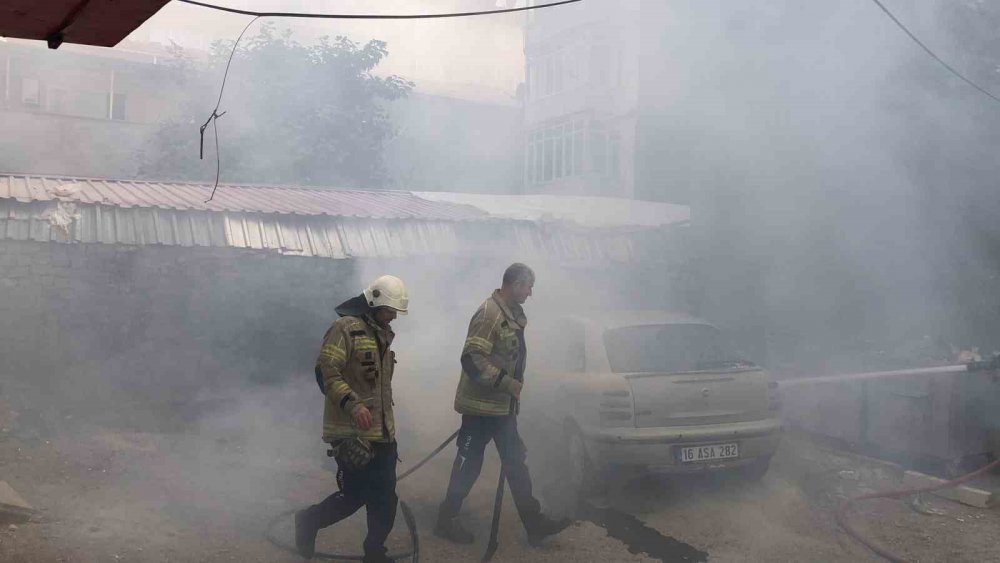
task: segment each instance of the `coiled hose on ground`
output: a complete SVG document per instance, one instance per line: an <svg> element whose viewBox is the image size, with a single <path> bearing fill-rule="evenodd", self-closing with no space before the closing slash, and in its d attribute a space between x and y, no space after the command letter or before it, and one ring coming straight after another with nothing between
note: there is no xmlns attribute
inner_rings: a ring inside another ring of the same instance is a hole
<svg viewBox="0 0 1000 563"><path fill-rule="evenodd" d="M880 498L886 498L897 499L916 494L935 491L958 486L974 479L1000 466L1000 459L998 459L977 470L956 479L940 484L888 491L869 493L847 499L838 509L835 514L836 523L851 537L885 559L894 563L906 563L906 560L882 547L873 541L864 537L855 529L851 526L847 519L847 514L853 504L859 501Z"/></svg>
<svg viewBox="0 0 1000 563"><path fill-rule="evenodd" d="M412 563L419 563L419 538L415 519L408 505L400 500L400 508L411 539L411 547L410 551L399 553L390 553L389 557L394 560L401 560L409 557ZM278 522L295 513L297 509L291 509L277 515L266 525L265 536L271 544L285 552L298 556L299 554L295 547L275 537L273 532ZM448 446L458 436L458 431L456 431L424 458L412 467L396 477L399 482L418 470ZM363 556L352 554L343 554L316 552L313 557L317 559L349 561L363 561Z"/></svg>

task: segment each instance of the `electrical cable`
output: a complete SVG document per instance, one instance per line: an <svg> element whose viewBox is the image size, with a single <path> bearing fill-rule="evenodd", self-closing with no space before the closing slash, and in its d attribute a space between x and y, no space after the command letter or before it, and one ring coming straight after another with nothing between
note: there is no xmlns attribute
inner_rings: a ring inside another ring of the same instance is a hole
<svg viewBox="0 0 1000 563"><path fill-rule="evenodd" d="M410 557L413 563L417 563L419 559L419 538L415 519L408 505L400 500L400 508L411 539L411 551L387 555L394 560L398 560ZM285 552L298 556L299 554L296 548L275 537L273 531L278 522L295 513L297 509L291 509L278 514L268 523L265 529L265 537L271 544ZM398 482L404 479L419 469L432 459L457 438L458 434L456 429L447 439L415 465L396 477ZM340 554L320 552L316 552L313 557L319 559L357 561L363 560L362 556L350 554Z"/></svg>
<svg viewBox="0 0 1000 563"><path fill-rule="evenodd" d="M929 55L951 73L975 89L997 102L1000 102L1000 98L991 93L968 78L938 56L913 33L879 0L872 0L895 24Z"/></svg>
<svg viewBox="0 0 1000 563"><path fill-rule="evenodd" d="M222 117L226 112L219 114L218 111L221 104L230 67L237 48L240 41L250 26L261 17L259 16L252 19L244 28L234 43L232 50L228 59L221 85L217 103L211 114L204 124L200 128L200 144L199 159L203 161L204 151L204 136L205 130L211 121L213 128L216 153L216 174L214 186L210 196L205 203L212 201L218 187L221 170L221 158L219 150L219 145L217 125L218 118Z"/></svg>
<svg viewBox="0 0 1000 563"><path fill-rule="evenodd" d="M888 491L869 493L850 498L843 503L835 513L835 518L838 525L851 537L885 559L894 563L906 563L906 560L882 547L873 541L866 538L850 525L847 519L847 513L853 504L858 501L879 498L897 499L916 494L935 491L960 485L978 477L1000 466L1000 458L975 471L953 480L933 485Z"/></svg>
<svg viewBox="0 0 1000 563"><path fill-rule="evenodd" d="M194 0L176 0L180 2L201 7L230 13L260 17L297 18L328 19L390 19L394 20L411 19L429 19L493 15L535 10L580 2L583 0L564 0L538 5L482 11L460 12L432 14L342 14L320 13L278 12L261 12L232 8Z"/></svg>
<svg viewBox="0 0 1000 563"><path fill-rule="evenodd" d="M583 0L563 0L539 5L483 11L433 14L339 14L282 12L258 12L225 7L195 0L177 0L180 2L215 10L255 17L244 28L235 42L227 62L217 103L210 116L200 128L200 138L199 159L204 160L204 135L208 125L212 123L216 155L216 174L212 191L205 203L211 202L218 188L221 172L221 157L219 149L217 122L226 112L218 113L232 61L239 43L251 25L262 17L289 18L348 19L426 19L492 15L527 11L581 2Z"/></svg>

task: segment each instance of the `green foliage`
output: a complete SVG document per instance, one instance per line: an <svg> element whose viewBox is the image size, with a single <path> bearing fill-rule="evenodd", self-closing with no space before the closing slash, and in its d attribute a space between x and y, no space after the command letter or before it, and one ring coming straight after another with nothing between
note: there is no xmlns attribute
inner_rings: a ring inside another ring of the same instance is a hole
<svg viewBox="0 0 1000 563"><path fill-rule="evenodd" d="M382 158L382 146L395 133L384 103L407 96L414 84L398 76L376 76L373 71L388 54L386 43L375 39L361 45L346 37L324 38L310 46L295 41L290 30L278 31L273 24L263 23L258 34L243 39L233 58L220 110L227 112L218 122L223 182L294 184L353 187L380 187L386 179ZM147 178L204 181L213 179L215 168L213 129L210 124L205 136L205 160L198 161L198 128L211 113L233 43L221 41L214 44L208 63L200 68L180 55L172 62L184 93L176 116L163 121L158 130L139 151L140 175Z"/></svg>

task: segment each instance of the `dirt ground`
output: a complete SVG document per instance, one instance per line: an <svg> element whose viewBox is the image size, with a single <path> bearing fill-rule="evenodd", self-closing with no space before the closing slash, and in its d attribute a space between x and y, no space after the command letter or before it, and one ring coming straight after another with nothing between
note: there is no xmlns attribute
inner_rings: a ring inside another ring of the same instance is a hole
<svg viewBox="0 0 1000 563"><path fill-rule="evenodd" d="M93 416L82 420L62 409L39 416L26 414L25 404L5 393L0 399L0 476L40 511L38 517L27 523L0 526L0 560L25 562L192 561L300 561L267 542L263 532L276 514L317 501L334 490L333 476L320 444L309 443L309 455L288 454L302 450L275 446L266 436L280 436L280 418L220 418L228 423L196 426L197 432L135 430ZM837 529L831 512L846 495L898 486L900 477L891 467L829 449L800 435L788 435L766 478L757 484L714 477L643 478L615 486L613 495L590 503L583 520L539 549L528 546L508 496L502 521L500 549L495 561L861 561L878 559ZM872 538L911 561L1000 561L996 540L1000 527L999 510L979 510L930 497L925 505L945 512L941 515L921 514L904 501L881 500L865 503L852 512L853 522ZM438 540L429 532L453 456L451 447L411 478L399 484L400 496L416 514L423 561L476 561L485 547L498 468L495 454L490 453L481 479L464 510L478 543L459 547ZM560 463L550 435L526 412L521 422L539 495L546 506L559 506ZM362 514L321 533L319 550L357 553L365 526ZM402 467L407 467L449 432L445 423L401 445ZM392 552L408 549L408 535L400 517L390 542ZM291 540L286 519L275 526L276 536ZM272 430L246 439L240 426Z"/></svg>

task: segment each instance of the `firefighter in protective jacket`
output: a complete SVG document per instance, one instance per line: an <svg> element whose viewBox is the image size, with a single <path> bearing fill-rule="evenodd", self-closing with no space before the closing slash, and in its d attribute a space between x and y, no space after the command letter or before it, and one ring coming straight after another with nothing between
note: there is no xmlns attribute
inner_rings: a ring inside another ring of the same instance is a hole
<svg viewBox="0 0 1000 563"><path fill-rule="evenodd" d="M401 280L393 276L381 276L366 288L362 294L338 306L336 310L340 317L326 333L316 365L317 382L325 395L323 438L330 446L338 465L337 481L339 490L320 503L297 512L295 516L296 546L302 557L311 558L315 552L316 532L353 514L364 505L367 511L368 532L364 544L364 562L389 562L384 544L393 527L398 499L395 492L397 454L391 385L396 354L390 349L394 336L389 324L400 314L406 314L408 306L407 292Z"/></svg>
<svg viewBox="0 0 1000 563"><path fill-rule="evenodd" d="M524 336L527 319L521 306L531 294L535 279L533 271L524 264L515 263L505 271L501 287L483 302L472 317L461 357L462 370L454 407L463 417L457 441L458 449L445 498L440 507L435 532L437 536L459 543L472 543L475 537L460 522L459 513L462 504L480 474L485 448L490 441L495 442L519 515L533 545L545 538L561 531L570 524L570 520L554 520L542 515L540 504L532 494L532 486L526 462L526 451L517 429L518 402L524 382L526 351Z"/></svg>

